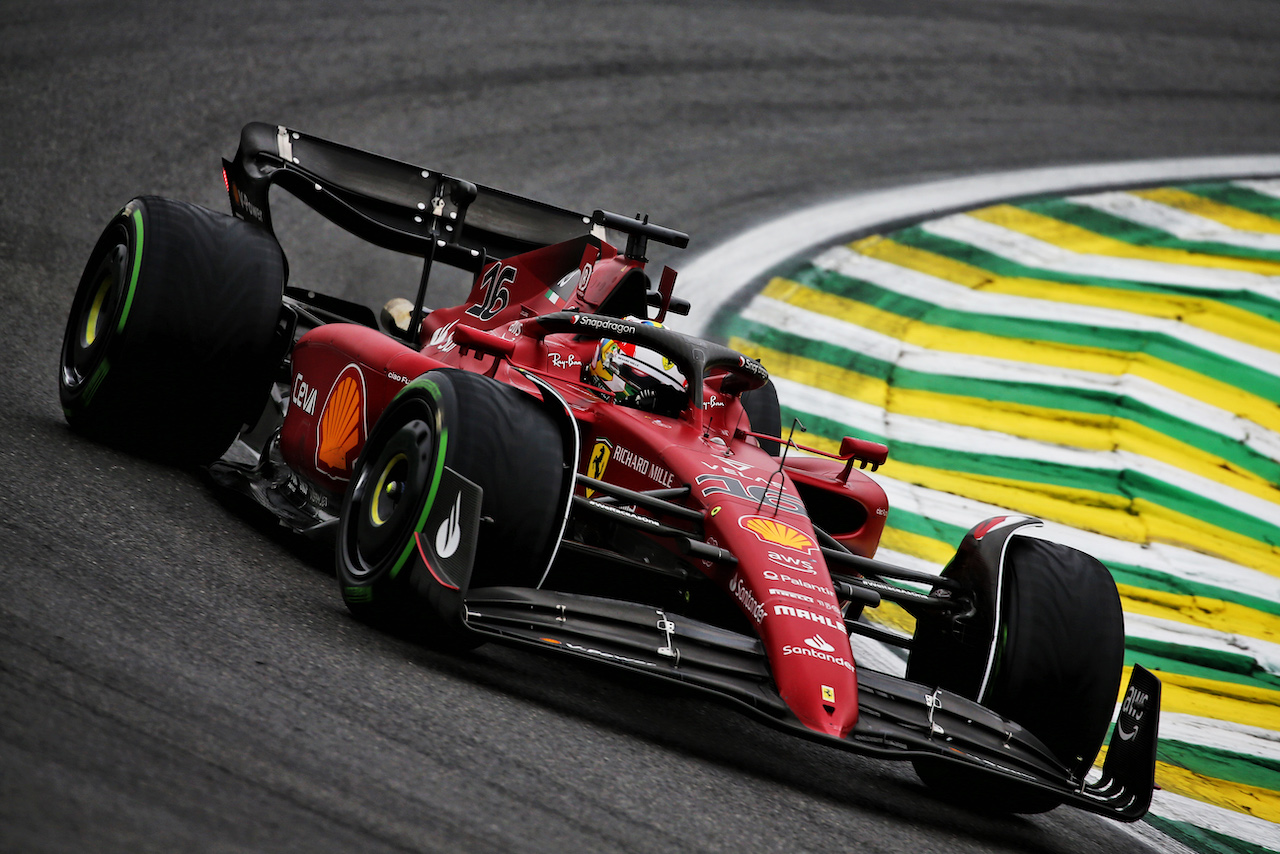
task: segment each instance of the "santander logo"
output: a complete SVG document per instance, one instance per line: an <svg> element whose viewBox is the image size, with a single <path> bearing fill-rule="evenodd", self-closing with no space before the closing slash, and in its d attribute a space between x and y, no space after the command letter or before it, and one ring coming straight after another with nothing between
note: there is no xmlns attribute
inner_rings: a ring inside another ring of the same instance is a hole
<svg viewBox="0 0 1280 854"><path fill-rule="evenodd" d="M813 637L805 639L804 643L813 649L828 653L833 652L836 648L816 633Z"/></svg>

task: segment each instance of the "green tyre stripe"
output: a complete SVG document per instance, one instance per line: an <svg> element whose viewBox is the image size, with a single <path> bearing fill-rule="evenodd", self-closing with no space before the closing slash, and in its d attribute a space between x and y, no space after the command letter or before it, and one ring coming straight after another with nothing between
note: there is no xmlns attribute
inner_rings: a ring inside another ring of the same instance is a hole
<svg viewBox="0 0 1280 854"><path fill-rule="evenodd" d="M131 215L135 226L135 250L133 259L129 285L124 304L117 327L117 333L122 332L126 324L135 294L141 266L144 240L144 232L142 210L138 206Z"/></svg>
<svg viewBox="0 0 1280 854"><path fill-rule="evenodd" d="M363 603L373 601L373 591L371 587L365 587L343 586L343 593L344 601L351 603Z"/></svg>
<svg viewBox="0 0 1280 854"><path fill-rule="evenodd" d="M88 407L108 372L110 367L108 358L104 358L99 364L88 381L81 399L81 402L84 407Z"/></svg>
<svg viewBox="0 0 1280 854"><path fill-rule="evenodd" d="M440 438L435 469L433 473L430 489L419 518L414 529L414 534L420 532L425 525L428 514L433 506L444 467L448 441L448 430L442 429L440 433ZM415 537L410 536L400 556L390 572L390 578L394 579L403 568L416 546Z"/></svg>

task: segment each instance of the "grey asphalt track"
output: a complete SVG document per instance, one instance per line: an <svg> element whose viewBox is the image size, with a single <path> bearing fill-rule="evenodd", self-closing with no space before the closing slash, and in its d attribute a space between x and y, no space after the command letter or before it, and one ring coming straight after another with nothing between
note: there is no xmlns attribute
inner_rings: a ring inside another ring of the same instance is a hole
<svg viewBox="0 0 1280 854"><path fill-rule="evenodd" d="M157 193L227 210L218 166L247 120L276 122L570 207L641 211L693 234L695 250L773 215L856 190L979 171L1100 160L1280 151L1280 6L1272 0L1024 0L925 2L422 3L399 0L295 3L0 2L0 684L0 851L445 851L1118 852L1147 850L1147 843L1104 820L1065 809L1029 819L976 816L932 799L907 766L861 759L788 738L721 706L587 667L498 647L450 657L365 628L346 616L327 559L250 523L222 504L197 474L135 459L71 435L60 414L54 377L64 321L81 267L102 224L135 193ZM374 304L414 288L416 263L362 248L296 205L280 203L280 225L296 282ZM459 297L457 281L435 294L436 305Z"/></svg>

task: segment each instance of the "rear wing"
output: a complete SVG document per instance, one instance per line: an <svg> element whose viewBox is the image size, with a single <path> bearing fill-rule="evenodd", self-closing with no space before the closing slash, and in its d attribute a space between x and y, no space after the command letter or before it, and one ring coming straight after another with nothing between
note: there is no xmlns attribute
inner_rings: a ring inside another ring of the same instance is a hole
<svg viewBox="0 0 1280 854"><path fill-rule="evenodd" d="M688 235L600 210L589 215L557 207L312 136L281 126L252 122L243 128L238 149L232 161L223 160L225 178L234 214L272 231L268 192L272 185L280 186L343 229L382 248L435 260L475 272L488 260L504 258L592 233L603 239L604 225L624 231L642 246L647 238L684 248Z"/></svg>

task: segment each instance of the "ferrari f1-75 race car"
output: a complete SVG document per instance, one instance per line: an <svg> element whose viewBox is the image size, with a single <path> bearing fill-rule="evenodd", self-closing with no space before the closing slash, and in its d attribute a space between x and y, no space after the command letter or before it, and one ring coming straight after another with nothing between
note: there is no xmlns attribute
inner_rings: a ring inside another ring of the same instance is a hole
<svg viewBox="0 0 1280 854"><path fill-rule="evenodd" d="M699 688L798 735L862 754L911 760L923 781L950 797L990 810L1036 813L1064 803L1129 822L1144 816L1152 794L1160 683L1134 666L1100 775L1092 771L1115 708L1123 665L1123 617L1112 576L1095 558L1027 534L1035 519L1006 515L977 523L939 577L873 559L889 511L884 491L862 469L885 462L886 447L847 436L834 457L797 444L782 427L778 399L763 365L719 344L687 336L661 324L669 313L688 313L669 267L652 284L644 257L651 241L683 249L687 235L638 218L566 210L272 125L249 124L224 172L233 217L158 197L136 197L110 221L90 256L69 314L59 374L62 405L72 427L89 436L173 462L205 465L216 486L246 497L293 531L333 542L340 593L353 615L374 624L415 627L432 641L459 649L494 640L587 659ZM367 306L291 285L268 205L272 186L286 190L338 225L375 245L424 259L415 301L378 316ZM471 272L474 286L462 305L426 309L431 272L440 263ZM858 665L850 642L855 634L908 650L905 678ZM893 602L916 618L910 637L867 620L863 612Z"/></svg>

